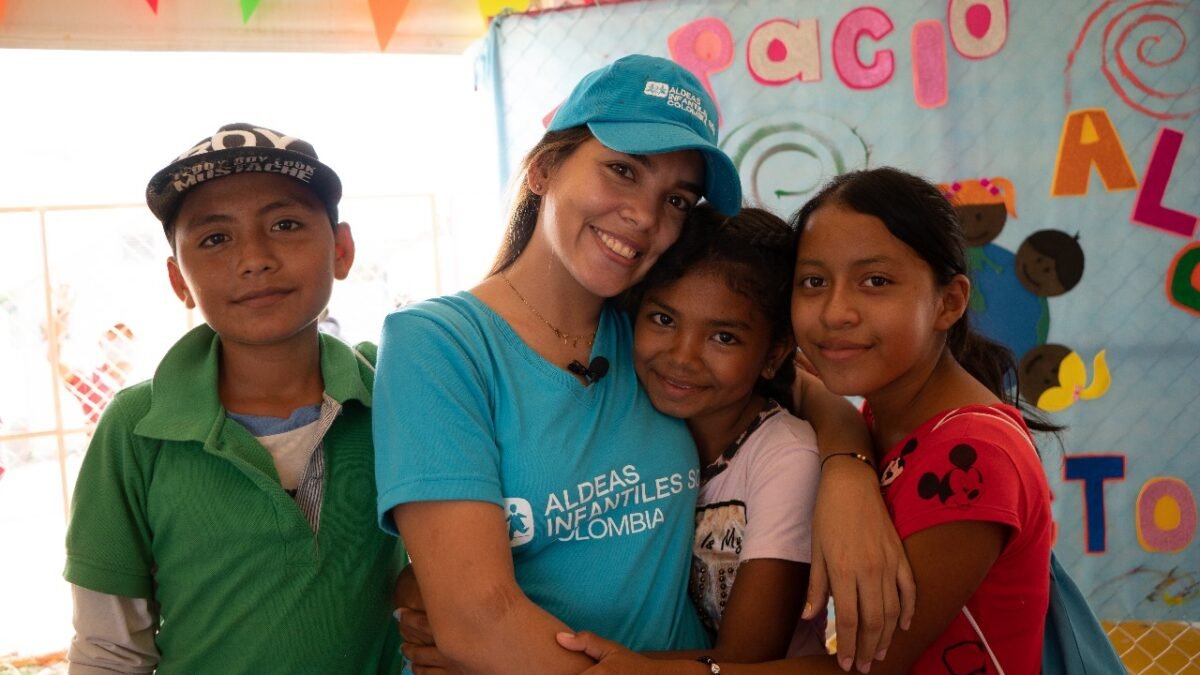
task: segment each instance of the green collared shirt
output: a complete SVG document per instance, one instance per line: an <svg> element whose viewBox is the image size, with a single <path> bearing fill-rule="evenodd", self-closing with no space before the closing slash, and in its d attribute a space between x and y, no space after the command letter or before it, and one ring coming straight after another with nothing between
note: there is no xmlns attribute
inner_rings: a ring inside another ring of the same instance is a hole
<svg viewBox="0 0 1200 675"><path fill-rule="evenodd" d="M362 358L337 338L321 335L320 358L326 393L343 407L324 437L325 482L320 531L315 534L300 509L281 486L270 453L243 427L227 417L218 397L219 339L209 327L201 326L187 333L165 356L152 379L119 392L103 414L79 473L67 538L66 578L72 583L104 593L151 599L158 603L162 622L156 642L161 656L159 672L389 672L398 667L396 629L390 618L391 588L404 558L403 547L375 525L375 478L370 416L373 346L361 345Z"/></svg>

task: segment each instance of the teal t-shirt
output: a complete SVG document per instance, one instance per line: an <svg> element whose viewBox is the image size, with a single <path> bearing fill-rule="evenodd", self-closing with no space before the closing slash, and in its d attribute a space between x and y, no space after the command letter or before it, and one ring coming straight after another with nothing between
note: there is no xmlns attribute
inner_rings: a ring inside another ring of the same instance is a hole
<svg viewBox="0 0 1200 675"><path fill-rule="evenodd" d="M503 319L469 293L461 293L409 306L389 316L383 330L375 391L375 429L380 524L394 532L389 510L397 504L419 501L474 500L498 504L506 513L517 582L528 598L573 628L590 630L639 650L704 648L708 642L686 592L698 478L697 453L684 423L655 412L632 369L632 331L626 315L607 307L602 314L592 353L611 362L607 375L589 387L531 350Z"/></svg>
<svg viewBox="0 0 1200 675"><path fill-rule="evenodd" d="M226 416L217 394L219 339L207 325L186 334L165 356L153 379L121 391L104 411L79 472L68 531L65 576L71 583L107 594L151 599L159 604L161 624L155 640L161 657L158 673L399 673L397 626L391 616L391 589L405 558L402 545L375 525L374 464L370 416L372 373L348 345L328 336L321 336L321 366L326 393L343 407L324 437L325 482L319 531L315 534L298 505L282 488L270 454L244 427Z"/></svg>

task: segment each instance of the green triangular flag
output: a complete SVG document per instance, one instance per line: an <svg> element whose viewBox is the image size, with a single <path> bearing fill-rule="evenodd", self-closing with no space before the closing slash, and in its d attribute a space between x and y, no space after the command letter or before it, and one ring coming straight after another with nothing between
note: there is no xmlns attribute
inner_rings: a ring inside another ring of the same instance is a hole
<svg viewBox="0 0 1200 675"><path fill-rule="evenodd" d="M247 23L259 4L259 0L241 0L241 5L243 17L243 22Z"/></svg>

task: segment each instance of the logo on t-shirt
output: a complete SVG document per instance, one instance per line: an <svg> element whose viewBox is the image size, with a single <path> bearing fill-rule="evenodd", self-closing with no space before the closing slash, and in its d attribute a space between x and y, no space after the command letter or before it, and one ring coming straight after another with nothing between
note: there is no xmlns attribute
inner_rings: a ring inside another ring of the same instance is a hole
<svg viewBox="0 0 1200 675"><path fill-rule="evenodd" d="M527 500L519 498L505 498L505 511L510 547L516 547L528 543L534 537L534 524L532 510L530 504Z"/></svg>

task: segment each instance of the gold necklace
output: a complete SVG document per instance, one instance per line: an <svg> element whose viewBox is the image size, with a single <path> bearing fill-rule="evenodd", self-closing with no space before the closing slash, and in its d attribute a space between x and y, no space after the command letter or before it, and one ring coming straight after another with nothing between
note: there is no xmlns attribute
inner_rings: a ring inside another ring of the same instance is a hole
<svg viewBox="0 0 1200 675"><path fill-rule="evenodd" d="M555 326L547 319L532 305L528 302L524 296L520 293L507 276L505 272L500 272L501 277L518 298L531 312L551 329L558 338L562 341L564 345L568 344L572 347L577 347L580 340L586 340L587 346L591 347L594 344L595 332L585 336L575 336L562 331Z"/></svg>

